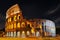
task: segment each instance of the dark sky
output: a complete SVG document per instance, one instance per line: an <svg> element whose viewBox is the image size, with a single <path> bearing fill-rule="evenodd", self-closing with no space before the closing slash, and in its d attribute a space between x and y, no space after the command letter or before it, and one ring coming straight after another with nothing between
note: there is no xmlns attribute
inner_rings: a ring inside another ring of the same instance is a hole
<svg viewBox="0 0 60 40"><path fill-rule="evenodd" d="M58 0L0 0L0 28L3 28L5 24L5 17L7 9L11 7L13 5L17 3L17 5L18 3L22 11L24 17L28 19L30 18L34 18L47 19L51 20L55 22L56 26L60 26L60 1Z"/></svg>

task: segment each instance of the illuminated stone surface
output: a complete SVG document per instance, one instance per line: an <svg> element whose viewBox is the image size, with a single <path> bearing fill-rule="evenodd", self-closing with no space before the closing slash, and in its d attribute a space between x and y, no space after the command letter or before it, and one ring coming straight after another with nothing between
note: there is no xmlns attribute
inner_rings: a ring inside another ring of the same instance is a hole
<svg viewBox="0 0 60 40"><path fill-rule="evenodd" d="M47 36L56 36L56 34L55 23L52 21L44 19L30 19L28 20L23 17L22 12L19 6L18 5L17 3L16 5L14 5L7 10L6 14L6 18L5 31L6 32L8 37L19 37L24 38L28 36L26 35L30 35L27 37L34 37ZM27 32L28 31L30 32ZM20 33L19 34L19 32L20 32Z"/></svg>

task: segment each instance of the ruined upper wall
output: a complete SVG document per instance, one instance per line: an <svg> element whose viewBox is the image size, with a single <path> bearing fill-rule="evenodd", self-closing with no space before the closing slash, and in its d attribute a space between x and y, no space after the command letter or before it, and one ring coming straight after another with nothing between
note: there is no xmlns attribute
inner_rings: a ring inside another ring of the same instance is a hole
<svg viewBox="0 0 60 40"><path fill-rule="evenodd" d="M11 15L18 13L22 12L21 11L21 9L20 9L18 4L16 4L12 6L7 10L6 15L6 19Z"/></svg>

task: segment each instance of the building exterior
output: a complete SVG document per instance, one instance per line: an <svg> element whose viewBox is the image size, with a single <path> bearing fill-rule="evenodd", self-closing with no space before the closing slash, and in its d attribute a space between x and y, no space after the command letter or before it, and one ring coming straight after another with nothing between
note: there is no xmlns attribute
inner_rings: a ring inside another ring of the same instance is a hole
<svg viewBox="0 0 60 40"><path fill-rule="evenodd" d="M56 36L56 34L55 23L52 21L44 19L28 19L28 20L23 17L22 12L19 6L17 5L19 4L16 4L14 5L7 10L6 15L6 21L5 28L6 36L9 37L34 37L47 36Z"/></svg>

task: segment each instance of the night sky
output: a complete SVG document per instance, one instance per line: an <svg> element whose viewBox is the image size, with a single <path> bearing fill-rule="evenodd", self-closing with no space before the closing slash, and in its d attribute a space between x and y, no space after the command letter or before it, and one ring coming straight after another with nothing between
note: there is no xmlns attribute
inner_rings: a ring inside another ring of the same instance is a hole
<svg viewBox="0 0 60 40"><path fill-rule="evenodd" d="M24 17L28 19L35 18L39 19L37 18L43 19L47 19L51 20L55 22L57 28L59 26L60 28L60 1L58 0L0 0L0 29L5 27L4 24L5 26L5 21L6 19L5 18L7 9L11 7L13 5L17 3L17 5L18 3L22 11Z"/></svg>

